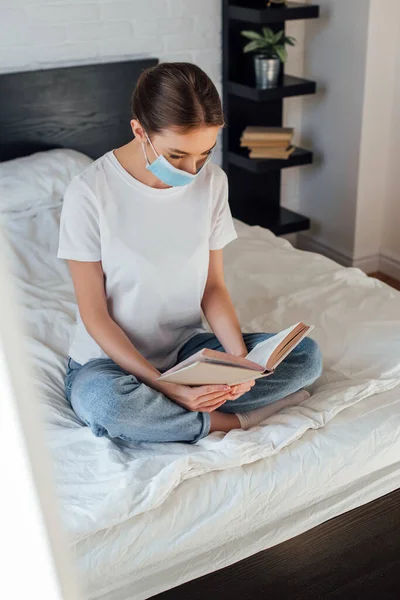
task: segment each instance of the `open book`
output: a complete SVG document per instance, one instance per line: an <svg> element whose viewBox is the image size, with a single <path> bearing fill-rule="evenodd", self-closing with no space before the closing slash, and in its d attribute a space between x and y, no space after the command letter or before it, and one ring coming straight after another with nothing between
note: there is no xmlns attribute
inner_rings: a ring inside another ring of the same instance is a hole
<svg viewBox="0 0 400 600"><path fill-rule="evenodd" d="M309 326L302 322L300 322L259 343L245 357L239 357L223 352L204 348L188 358L162 374L157 380L188 385L226 384L231 385L254 379L271 375L280 363L300 342L313 329L314 325Z"/></svg>

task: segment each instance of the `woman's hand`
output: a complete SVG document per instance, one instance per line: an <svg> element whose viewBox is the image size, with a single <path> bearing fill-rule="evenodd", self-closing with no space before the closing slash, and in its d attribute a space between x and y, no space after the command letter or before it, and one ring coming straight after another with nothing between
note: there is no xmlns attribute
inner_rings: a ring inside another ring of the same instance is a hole
<svg viewBox="0 0 400 600"><path fill-rule="evenodd" d="M164 382L162 391L165 395L188 410L195 412L212 412L227 401L236 399L251 389L255 383L254 379L244 383L230 386L226 390L224 385L189 386Z"/></svg>
<svg viewBox="0 0 400 600"><path fill-rule="evenodd" d="M235 400L246 393L248 391L255 385L255 380L253 379L254 380L249 380L240 384L238 384L231 386L231 396L226 399L228 400Z"/></svg>
<svg viewBox="0 0 400 600"><path fill-rule="evenodd" d="M223 404L230 397L230 386L216 385L191 386L164 382L162 391L165 395L188 410L195 412L211 412Z"/></svg>

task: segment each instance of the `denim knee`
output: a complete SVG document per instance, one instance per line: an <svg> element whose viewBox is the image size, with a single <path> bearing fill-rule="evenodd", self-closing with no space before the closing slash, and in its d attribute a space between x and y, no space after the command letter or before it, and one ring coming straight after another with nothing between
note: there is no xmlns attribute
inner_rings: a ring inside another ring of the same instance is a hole
<svg viewBox="0 0 400 600"><path fill-rule="evenodd" d="M304 362L302 366L303 374L306 380L305 386L310 385L321 376L323 368L323 358L318 344L312 339L306 336L299 345L298 348L304 350Z"/></svg>
<svg viewBox="0 0 400 600"><path fill-rule="evenodd" d="M74 411L81 420L92 429L93 434L100 437L106 434L109 427L115 417L115 408L113 405L113 399L115 392L115 380L99 373L94 372L92 373L83 373L80 378L78 373L76 380L71 391L70 398L71 405Z"/></svg>

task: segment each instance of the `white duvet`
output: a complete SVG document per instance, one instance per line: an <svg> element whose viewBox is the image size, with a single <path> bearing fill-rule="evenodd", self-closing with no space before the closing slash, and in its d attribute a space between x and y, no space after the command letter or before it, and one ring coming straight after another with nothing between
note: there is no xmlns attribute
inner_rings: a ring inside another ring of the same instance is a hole
<svg viewBox="0 0 400 600"><path fill-rule="evenodd" d="M75 315L75 303L72 285L65 262L56 258L62 191L70 177L88 164L89 159L73 151L57 150L0 164L0 208L4 231L8 242L6 249L20 294L21 314L27 325L27 345L33 361L42 404L47 439L54 461L57 490L61 502L63 522L80 559L80 568L87 578L87 593L94 598L117 589L119 583L134 572L137 583L146 566L153 572L153 584L148 577L130 598L146 598L151 584L153 593L171 586L166 574L155 584L157 568L162 570L162 563L151 563L152 552L148 551L146 563L128 532L140 523L149 527L149 518L161 511L174 511L170 497L190 498L191 480L194 488L204 479L203 497L195 496L192 502L208 502L224 478L235 478L274 464L273 458L291 447L307 452L307 445L299 440L310 429L320 430L320 439L323 446L325 425L341 413L341 422L345 425L347 412L371 396L392 390L400 383L400 293L354 268L345 268L322 256L297 250L288 242L259 227L251 227L235 219L239 238L225 247L226 281L244 331L276 332L299 321L316 325L310 336L320 344L324 359L324 373L312 388L312 397L300 406L285 409L249 431L235 430L227 434L215 432L194 445L177 443L132 445L105 437L97 438L77 418L64 398L63 383L68 346L68 332ZM399 389L387 396L390 400L385 435L387 447L399 446ZM248 540L248 548L212 562L207 569L219 568L256 551ZM174 582L184 581L205 571L205 561L202 571L185 567L177 570ZM270 494L279 494L274 484L281 475L268 470L264 479ZM346 455L338 440L338 446L324 449L339 457L342 468L346 469ZM218 520L225 529L221 534L228 549L230 542L226 520L229 511ZM168 552L168 541L160 530L157 544ZM380 426L369 413L371 437ZM184 531L193 533L189 510ZM287 460L284 476L290 481L290 464ZM318 462L322 458L312 452L311 460ZM206 551L198 539L199 554ZM107 554L107 539L114 549ZM106 598L123 598L116 593ZM183 502L179 512L188 510ZM215 533L219 525L216 520L213 525ZM145 547L138 541L141 553Z"/></svg>

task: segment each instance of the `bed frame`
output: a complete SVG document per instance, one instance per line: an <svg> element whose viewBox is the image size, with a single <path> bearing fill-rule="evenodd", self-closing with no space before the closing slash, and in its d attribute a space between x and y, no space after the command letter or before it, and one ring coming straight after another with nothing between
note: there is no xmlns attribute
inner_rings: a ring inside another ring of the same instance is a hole
<svg viewBox="0 0 400 600"><path fill-rule="evenodd" d="M158 64L158 58L148 58L139 60L69 67L0 75L0 161L27 155L37 151L63 147L75 149L95 159L109 150L127 143L132 137L130 125L130 103L131 95L140 74L144 69Z"/></svg>
<svg viewBox="0 0 400 600"><path fill-rule="evenodd" d="M296 537L225 568L153 597L177 600L188 598L216 600L224 597L234 600L266 599L275 600L336 600L348 598L397 600L400 596L400 489L363 506L332 519ZM132 136L130 125L130 97L138 77L144 68L158 64L158 59L150 58L124 62L106 63L0 75L0 161L27 155L36 151L60 147L74 148L95 159L111 149L128 142Z"/></svg>

